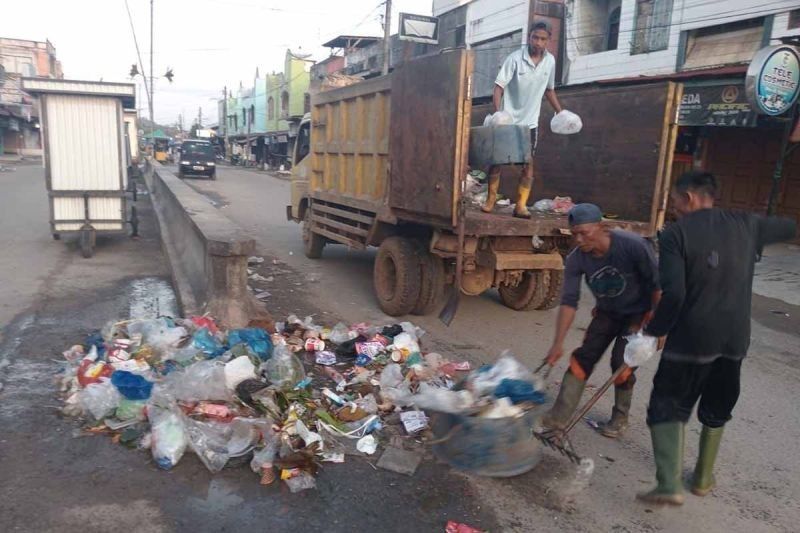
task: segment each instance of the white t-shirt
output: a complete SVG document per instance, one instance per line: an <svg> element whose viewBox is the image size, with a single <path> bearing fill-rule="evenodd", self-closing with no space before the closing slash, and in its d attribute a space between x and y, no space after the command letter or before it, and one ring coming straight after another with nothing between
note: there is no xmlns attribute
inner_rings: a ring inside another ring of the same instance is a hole
<svg viewBox="0 0 800 533"><path fill-rule="evenodd" d="M555 59L546 49L537 66L532 62L526 45L516 51L511 53L505 60L494 83L504 89L502 109L511 115L515 124L526 125L532 129L538 126L542 100L546 89L553 89L555 81Z"/></svg>

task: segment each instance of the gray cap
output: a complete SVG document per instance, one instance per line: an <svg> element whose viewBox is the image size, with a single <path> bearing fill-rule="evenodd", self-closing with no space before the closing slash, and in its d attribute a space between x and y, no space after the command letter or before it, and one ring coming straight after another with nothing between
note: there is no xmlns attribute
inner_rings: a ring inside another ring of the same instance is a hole
<svg viewBox="0 0 800 533"><path fill-rule="evenodd" d="M602 213L599 207L593 204L587 203L582 203L574 206L568 213L568 219L570 226L574 226L584 224L601 222L602 218Z"/></svg>

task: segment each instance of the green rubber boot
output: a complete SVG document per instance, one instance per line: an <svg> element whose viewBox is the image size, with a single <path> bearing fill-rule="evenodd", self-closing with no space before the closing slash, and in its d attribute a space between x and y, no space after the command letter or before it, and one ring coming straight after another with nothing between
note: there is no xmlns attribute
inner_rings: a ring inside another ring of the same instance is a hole
<svg viewBox="0 0 800 533"><path fill-rule="evenodd" d="M716 483L713 473L714 465L719 449L724 427L712 428L704 425L701 432L698 457L693 477L691 488L691 492L696 495L703 497L710 493L716 487Z"/></svg>
<svg viewBox="0 0 800 533"><path fill-rule="evenodd" d="M564 375L558 396L552 408L541 420L542 425L548 429L552 429L557 430L564 429L569 419L574 412L579 402L585 387L585 382L567 370Z"/></svg>
<svg viewBox="0 0 800 533"><path fill-rule="evenodd" d="M599 430L602 435L609 438L619 438L625 431L628 427L628 421L630 409L632 401L633 387L625 388L615 387L615 404L612 410L612 415L610 420L602 425Z"/></svg>
<svg viewBox="0 0 800 533"><path fill-rule="evenodd" d="M684 424L680 422L668 422L652 425L650 428L653 446L654 458L656 465L656 478L657 484L656 488L648 492L638 494L636 498L646 503L662 505L683 505L684 497L681 476L684 446Z"/></svg>

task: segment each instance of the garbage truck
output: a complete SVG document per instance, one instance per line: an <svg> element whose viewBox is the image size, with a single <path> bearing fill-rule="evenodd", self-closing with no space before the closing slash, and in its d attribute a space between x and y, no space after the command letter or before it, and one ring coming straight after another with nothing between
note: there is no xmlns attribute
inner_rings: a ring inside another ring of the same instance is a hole
<svg viewBox="0 0 800 533"><path fill-rule="evenodd" d="M503 304L515 310L549 309L558 305L563 280L564 256L570 249L571 237L566 215L533 211L530 219L513 218L510 213L485 213L476 205L468 205L465 198L471 127L482 124L491 104L474 105L470 96L473 71L473 52L461 49L424 57L402 63L390 74L312 95L311 110L300 123L292 157L291 205L287 206L288 219L301 223L306 257L320 259L326 246L339 244L355 250L377 247L373 273L374 290L381 309L390 316L431 313L441 303L448 284L469 296L496 288ZM573 200L600 204L613 225L651 237L663 222L675 132L675 111L680 99L679 88L667 81L614 93L614 89L558 91L563 106L583 116L584 131L574 136L557 136L546 130L540 133L540 148L547 146L544 160L537 152L534 191L536 197L570 196ZM628 120L632 101L659 124L651 132L625 135L624 121ZM604 159L604 147L615 143L636 153L619 162ZM520 166L504 169L503 185L515 188Z"/></svg>

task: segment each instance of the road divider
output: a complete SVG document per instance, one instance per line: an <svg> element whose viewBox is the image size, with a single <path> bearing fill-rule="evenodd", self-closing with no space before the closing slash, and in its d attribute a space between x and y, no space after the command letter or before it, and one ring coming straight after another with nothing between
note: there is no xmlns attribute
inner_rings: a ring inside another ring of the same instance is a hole
<svg viewBox="0 0 800 533"><path fill-rule="evenodd" d="M210 314L227 327L244 327L253 319L270 318L264 306L249 291L247 281L247 258L255 253L255 240L244 235L244 231L216 209L201 195L164 167L148 160L145 165L144 179L151 196L160 228L162 245L168 260L179 303L184 316Z"/></svg>

